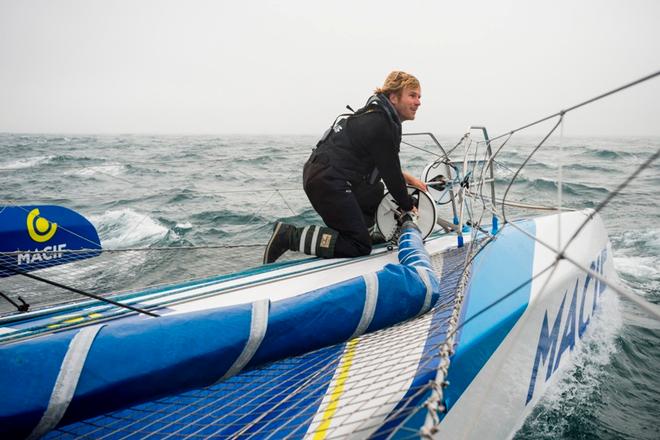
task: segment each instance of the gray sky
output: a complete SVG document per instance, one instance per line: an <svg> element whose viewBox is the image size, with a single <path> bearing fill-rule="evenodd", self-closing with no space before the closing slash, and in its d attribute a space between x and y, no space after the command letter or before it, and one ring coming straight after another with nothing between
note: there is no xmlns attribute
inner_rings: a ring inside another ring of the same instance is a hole
<svg viewBox="0 0 660 440"><path fill-rule="evenodd" d="M422 105L415 121L404 123L405 131L432 131L439 134L458 135L470 124L485 124L494 135L510 130L660 69L660 0L360 1L278 1L0 0L0 132L94 133L261 134L320 134L347 103L357 109L392 69L413 72L422 82ZM660 135L660 76L649 82L567 116L565 129L567 135Z"/></svg>

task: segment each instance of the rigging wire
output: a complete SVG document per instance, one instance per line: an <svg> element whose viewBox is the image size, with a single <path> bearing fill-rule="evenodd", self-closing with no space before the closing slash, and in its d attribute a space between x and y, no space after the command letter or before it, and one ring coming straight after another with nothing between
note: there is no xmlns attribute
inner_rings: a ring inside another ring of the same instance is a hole
<svg viewBox="0 0 660 440"><path fill-rule="evenodd" d="M563 115L562 113L557 122L541 141L532 151L520 166L517 170L514 175L510 180L508 185L504 193L501 213L504 223L508 222L505 211L505 202L508 194L514 182L518 176L520 172L526 165L532 157L544 144L547 140L554 132L561 123L563 119Z"/></svg>
<svg viewBox="0 0 660 440"><path fill-rule="evenodd" d="M636 303L657 319L660 319L660 306L651 303L638 296L621 289L604 279L598 274L580 265L565 255L565 251L577 237L589 221L598 213L642 172L660 157L660 148L632 173L594 209L573 234L561 251L543 243L547 248L556 253L558 259L565 259L577 265L580 269L603 282L621 295ZM509 182L502 201L502 210L501 214L505 223L508 223L505 213L506 197L514 181L524 166L560 125L563 136L563 123L565 113L583 106L653 78L660 75L660 71L654 73L595 97L552 115L490 140L490 141L507 135L506 143L513 133L553 118L559 116L558 121L528 156ZM561 210L561 192L560 194L559 206ZM502 150L500 146L494 156ZM537 241L542 242L535 237L532 237Z"/></svg>
<svg viewBox="0 0 660 440"><path fill-rule="evenodd" d="M563 147L564 133L564 120L565 119L561 118L560 123L560 132L558 162L558 173L557 196L557 205L561 211L563 199L563 167L564 151ZM558 221L557 248L561 247L562 231L561 220L561 215L560 214L557 219Z"/></svg>
<svg viewBox="0 0 660 440"><path fill-rule="evenodd" d="M400 144L404 144L413 148L424 152L437 157L439 158L443 158L446 156L437 153L418 146L402 140Z"/></svg>
<svg viewBox="0 0 660 440"><path fill-rule="evenodd" d="M597 272L585 267L565 254L567 248L583 229L587 223L645 169L660 156L660 149L643 163L600 203L597 207L582 223L574 233L562 250L556 249L511 222L507 222L504 211L508 192L517 176L531 158L560 125L563 138L563 122L565 113L572 110L657 76L660 71L606 93L536 122L525 126L501 136L485 141L489 143L495 139L507 136L506 140L482 168L479 182L484 182L484 173L497 155L515 132L552 118L559 115L559 120L525 160L512 177L502 200L502 216L505 223L515 228L552 251L556 256L554 262L522 283L453 328L449 328L443 342L436 346L440 351L440 365L436 379L431 386L432 394L426 402L427 412L427 419L419 433L423 438L432 438L440 422L439 414L446 410L443 403L443 388L449 385L446 381L451 357L454 351L454 337L461 328L497 305L551 269L553 274L562 258L567 260L581 270L637 304L653 317L660 320L660 306L647 301L637 295L625 291L607 280ZM463 268L461 279L466 278L471 262L492 241L488 240L479 247ZM480 219L475 223L479 226L485 211L490 210L496 215L495 207L489 209L483 195L484 184L481 183L478 197L482 203L483 210ZM558 199L558 204L561 211L562 200L561 193L562 179L560 166L560 177ZM459 314L462 307L462 301L458 301L451 316ZM469 137L469 131L462 139ZM500 228L492 237L500 233ZM466 191L462 186L459 191ZM462 297L459 291L457 298ZM470 151L468 147L465 156ZM463 196L459 200L466 200Z"/></svg>
<svg viewBox="0 0 660 440"><path fill-rule="evenodd" d="M651 79L659 75L660 75L660 70L636 80L599 95L560 111L518 128L490 139L490 141L496 140L500 138L539 124L558 116L562 116L566 113L592 103L599 100Z"/></svg>
<svg viewBox="0 0 660 440"><path fill-rule="evenodd" d="M280 196L280 197L289 210L292 214L294 216L298 215L297 214L291 207L284 196L278 191L275 192Z"/></svg>
<svg viewBox="0 0 660 440"><path fill-rule="evenodd" d="M660 157L660 149L659 149L643 163L630 175L595 208L580 225L561 250L555 248L525 231L514 223L510 221L508 224L550 250L556 255L555 261L552 265L541 271L542 274L563 259L578 267L578 268L614 290L622 296L629 299L639 305L655 318L660 320L660 306L649 302L639 296L626 291L622 288L601 276L600 274L590 269L585 267L570 257L566 255L566 250L584 228L588 222L628 185L644 170ZM530 278L529 280L507 293L496 301L490 304L478 313L480 315L498 304L503 300L510 296L540 275L540 273ZM485 243L478 252L480 252L488 243ZM467 321L461 324L461 327L468 323Z"/></svg>
<svg viewBox="0 0 660 440"><path fill-rule="evenodd" d="M561 253L562 255L570 244L579 234L589 221L606 206L610 203L613 198L620 194L622 190L630 184L638 175L652 164L656 160L660 157L660 149L659 149L643 163L631 174L613 191L603 200L583 222L571 237Z"/></svg>
<svg viewBox="0 0 660 440"><path fill-rule="evenodd" d="M560 250L555 248L523 230L514 223L511 222L507 223L556 254L555 262L526 281L505 294L459 325L457 331L471 321L481 315L512 295L525 286L556 265L560 260L564 259L576 266L583 271L614 290L622 296L632 301L637 304L655 318L660 320L660 306L649 302L639 296L626 291L620 287L603 277L598 273L590 269L583 266L565 253L570 244L574 241L589 221L640 174L644 170L660 157L660 148L643 163L630 175L596 207L590 215L584 220L568 241L564 248ZM478 253L480 253L490 241L482 245L476 254L466 263L466 267L472 262Z"/></svg>
<svg viewBox="0 0 660 440"><path fill-rule="evenodd" d="M507 223L556 254L556 259L553 265L557 264L560 260L564 259L576 266L583 271L614 290L622 296L636 303L655 318L660 320L660 306L649 302L635 294L628 292L600 275L600 274L590 269L583 266L573 259L566 255L566 251L570 245L577 237L591 219L606 206L643 171L651 165L656 160L660 157L660 149L659 149L643 163L631 174L595 208L579 226L567 242L562 249L555 248L523 230L511 222ZM517 291L538 276L537 274L525 283L515 288L493 303L488 305L481 311L478 314L484 313ZM541 272L544 272L551 268L550 266ZM461 328L468 322L461 323ZM486 246L486 242L482 248Z"/></svg>
<svg viewBox="0 0 660 440"><path fill-rule="evenodd" d="M69 286L29 273L3 264L0 261L0 268L31 279L82 295L107 303L123 308L153 317L159 317L160 315L149 311L115 301L111 299L101 296Z"/></svg>

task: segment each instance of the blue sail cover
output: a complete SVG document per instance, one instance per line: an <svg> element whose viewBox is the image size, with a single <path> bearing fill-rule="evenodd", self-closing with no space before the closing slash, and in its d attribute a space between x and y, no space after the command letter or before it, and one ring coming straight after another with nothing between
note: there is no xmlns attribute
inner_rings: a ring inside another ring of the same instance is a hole
<svg viewBox="0 0 660 440"><path fill-rule="evenodd" d="M0 206L0 254L0 269L0 277L11 276L21 272L27 272L100 255L101 244L96 229L85 217L74 211L64 207L52 205L41 205L39 206Z"/></svg>
<svg viewBox="0 0 660 440"><path fill-rule="evenodd" d="M140 402L192 388L206 386L245 370L270 362L346 341L362 334L385 328L427 312L439 299L439 285L419 232L413 224L405 224L399 243L399 264L390 264L378 271L272 303L268 300L157 318L134 316L107 323L74 329L0 347L0 389L4 390L0 408L0 438L38 437L59 425L64 425Z"/></svg>

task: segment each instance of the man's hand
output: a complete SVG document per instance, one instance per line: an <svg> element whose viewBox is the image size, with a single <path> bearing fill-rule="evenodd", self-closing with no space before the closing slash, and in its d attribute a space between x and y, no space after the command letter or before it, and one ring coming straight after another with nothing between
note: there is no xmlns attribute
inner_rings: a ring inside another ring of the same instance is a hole
<svg viewBox="0 0 660 440"><path fill-rule="evenodd" d="M406 172L402 172L404 179L407 184L424 191L428 193L428 186L424 182L417 178Z"/></svg>

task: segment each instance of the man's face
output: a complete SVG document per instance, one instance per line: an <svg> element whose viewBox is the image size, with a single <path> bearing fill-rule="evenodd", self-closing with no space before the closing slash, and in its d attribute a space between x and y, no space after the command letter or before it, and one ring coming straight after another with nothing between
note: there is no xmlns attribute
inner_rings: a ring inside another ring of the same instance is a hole
<svg viewBox="0 0 660 440"><path fill-rule="evenodd" d="M421 92L420 88L411 88L405 87L399 96L392 94L389 97L390 101L396 110L401 121L414 120L416 112L421 103Z"/></svg>

